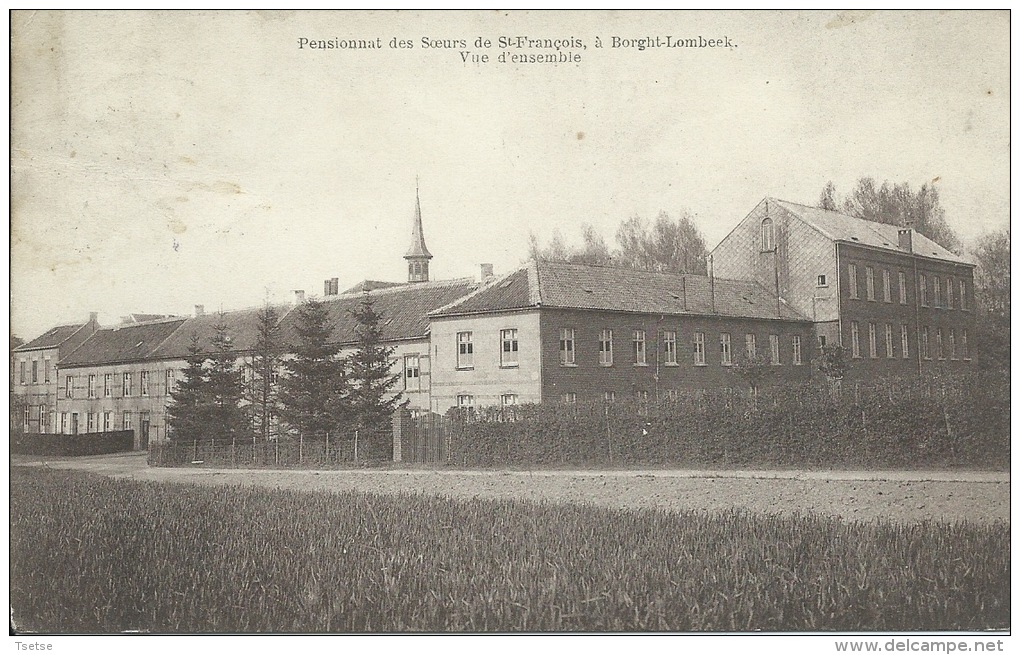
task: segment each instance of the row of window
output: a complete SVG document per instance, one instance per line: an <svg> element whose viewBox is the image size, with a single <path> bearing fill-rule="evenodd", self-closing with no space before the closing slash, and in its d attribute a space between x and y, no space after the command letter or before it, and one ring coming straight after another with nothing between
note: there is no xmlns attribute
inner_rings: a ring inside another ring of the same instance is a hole
<svg viewBox="0 0 1020 655"><path fill-rule="evenodd" d="M116 379L113 373L104 374L102 380L102 397L114 397L118 380L120 383L120 397L130 397L135 395L134 374L130 372L124 372ZM150 396L150 371L140 371L138 377L138 395L143 396ZM98 374L87 374L86 397L91 399L99 397ZM166 369L165 374L165 382L162 388L167 396L173 391L176 374L175 369ZM74 398L74 376L68 374L65 378L64 394L65 398Z"/></svg>
<svg viewBox="0 0 1020 655"><path fill-rule="evenodd" d="M500 366L513 368L519 366L518 353L518 342L517 329L511 328L500 330ZM459 332L457 336L457 349L456 368L461 369L472 369L474 365L473 356L474 352L472 332Z"/></svg>
<svg viewBox="0 0 1020 655"><path fill-rule="evenodd" d="M457 397L457 407L462 408L473 408L475 405L475 397L470 394L459 394ZM518 405L518 394L509 393L500 395L500 405L505 407L510 406Z"/></svg>
<svg viewBox="0 0 1020 655"><path fill-rule="evenodd" d="M560 364L564 366L576 366L575 330L571 328L562 328L560 332ZM677 332L672 330L664 330L660 332L664 365L669 366L678 366ZM647 338L645 330L632 330L632 345L633 365L638 366L647 366ZM599 343L599 363L603 366L612 366L614 362L614 344L613 329L604 329L601 333ZM696 331L693 334L693 363L697 366L706 366L706 332ZM725 367L733 364L732 335L728 332L719 332L719 341L720 363ZM775 365L781 365L780 336L772 333L769 337L769 361ZM748 332L745 336L745 353L750 360L758 358L756 335ZM793 365L802 365L801 337L795 334L792 338Z"/></svg>
<svg viewBox="0 0 1020 655"><path fill-rule="evenodd" d="M30 384L38 384L40 381L40 361L36 359L30 361L22 359L19 363L19 381L21 385ZM51 382L52 374L51 358L47 356L42 360L43 383L47 383Z"/></svg>
<svg viewBox="0 0 1020 655"><path fill-rule="evenodd" d="M87 412L83 426L78 412L61 412L58 417L55 411L48 411L45 405L25 407L24 421L27 428L31 416L37 415L39 419L31 418L33 422L38 420L40 425L40 432L48 432L52 429L56 433L71 434L114 431L119 429L124 430L133 429L133 412L125 411L120 414L120 428L116 424L117 417L115 411ZM139 426L148 426L150 419L150 412L138 412Z"/></svg>
<svg viewBox="0 0 1020 655"><path fill-rule="evenodd" d="M953 309L955 304L961 310L968 310L967 291L966 281L962 279L956 283L952 277L946 277L944 281L938 276L933 276L930 286L926 274L918 274L919 304L924 307L932 306L938 308ZM865 266L865 298L869 301L876 301L876 278L874 266ZM848 264L849 295L850 299L860 299L859 291L858 268L856 264ZM882 300L887 303L893 303L892 293L891 272L887 269L881 269ZM899 304L907 304L906 272L897 271L898 298ZM825 286L825 276L819 276L819 286ZM954 291L958 288L958 292L954 299Z"/></svg>
<svg viewBox="0 0 1020 655"><path fill-rule="evenodd" d="M934 344L935 358L942 360L948 358L969 360L968 331L963 328L960 332L958 341L956 329L949 329L947 334L940 328L934 328ZM887 360L897 358L895 332L893 324L886 323L884 327L884 349ZM874 323L867 323L868 356L874 359L879 357L879 343L878 326ZM899 358L906 359L910 358L910 330L908 325L902 323L899 327ZM851 354L855 358L862 358L860 326L856 320L850 323ZM932 359L930 344L931 330L929 326L921 326L919 338L920 355L924 359Z"/></svg>

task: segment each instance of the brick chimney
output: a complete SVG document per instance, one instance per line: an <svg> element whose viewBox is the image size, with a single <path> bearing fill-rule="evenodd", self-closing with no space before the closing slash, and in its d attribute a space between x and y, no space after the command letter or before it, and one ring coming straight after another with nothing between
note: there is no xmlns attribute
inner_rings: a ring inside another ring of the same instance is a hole
<svg viewBox="0 0 1020 655"><path fill-rule="evenodd" d="M905 252L912 252L912 235L913 229L909 227L898 229L898 247Z"/></svg>
<svg viewBox="0 0 1020 655"><path fill-rule="evenodd" d="M204 305L196 304L194 307L194 316L199 317L203 316L205 312L204 309Z"/></svg>
<svg viewBox="0 0 1020 655"><path fill-rule="evenodd" d="M92 311L94 312L90 312L89 317L89 322L98 322L98 312Z"/></svg>
<svg viewBox="0 0 1020 655"><path fill-rule="evenodd" d="M324 296L334 296L339 294L339 282L338 278L333 278L324 280Z"/></svg>
<svg viewBox="0 0 1020 655"><path fill-rule="evenodd" d="M493 264L489 263L482 263L480 266L480 275L479 282L485 282L494 276L494 271Z"/></svg>
<svg viewBox="0 0 1020 655"><path fill-rule="evenodd" d="M305 290L293 290L294 304L299 305L305 302Z"/></svg>

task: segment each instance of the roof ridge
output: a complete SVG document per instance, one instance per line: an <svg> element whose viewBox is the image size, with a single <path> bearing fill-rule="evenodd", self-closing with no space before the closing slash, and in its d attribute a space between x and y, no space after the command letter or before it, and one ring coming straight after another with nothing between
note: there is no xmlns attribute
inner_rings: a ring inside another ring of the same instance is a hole
<svg viewBox="0 0 1020 655"><path fill-rule="evenodd" d="M485 291L494 287L503 282L527 267L527 263L502 275L493 277L490 281L482 283L479 287L447 304L427 312L426 316L430 316L447 311L461 304Z"/></svg>

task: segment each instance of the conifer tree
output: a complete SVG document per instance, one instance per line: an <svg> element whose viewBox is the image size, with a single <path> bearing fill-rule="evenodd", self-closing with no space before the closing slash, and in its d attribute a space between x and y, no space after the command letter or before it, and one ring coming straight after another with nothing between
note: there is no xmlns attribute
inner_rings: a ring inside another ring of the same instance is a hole
<svg viewBox="0 0 1020 655"><path fill-rule="evenodd" d="M206 424L208 408L206 389L208 382L208 372L205 367L206 357L201 351L197 335L193 335L186 361L187 365L182 372L182 378L177 381L170 395L170 401L167 407L167 418L170 439L176 441L188 441L204 439L203 429Z"/></svg>
<svg viewBox="0 0 1020 655"><path fill-rule="evenodd" d="M272 419L278 410L277 399L278 374L282 364L281 359L283 352L280 334L279 312L267 302L257 313L257 332L252 354L252 378L249 392L250 410L252 414L252 423L256 436L264 442L270 440Z"/></svg>
<svg viewBox="0 0 1020 655"><path fill-rule="evenodd" d="M324 440L327 433L334 434L342 428L345 416L344 407L347 394L346 366L338 357L339 347L331 342L331 330L327 308L323 303L314 299L305 301L297 311L298 320L296 326L297 342L293 344L294 358L287 361L284 366L286 374L280 385L279 396L281 417L290 427L299 431L305 439Z"/></svg>
<svg viewBox="0 0 1020 655"><path fill-rule="evenodd" d="M212 341L213 351L208 359L209 363L205 387L209 406L206 428L209 438L229 440L246 436L247 421L240 405L243 389L240 375L236 365L236 354L225 324L222 321L214 327L215 332Z"/></svg>
<svg viewBox="0 0 1020 655"><path fill-rule="evenodd" d="M381 316L375 311L371 296L367 292L353 314L358 323L357 333L359 345L357 350L349 356L351 385L350 404L358 429L375 430L388 426L392 413L402 398L400 393L390 395L392 388L400 378L400 373L391 373L391 361L395 348L382 346Z"/></svg>

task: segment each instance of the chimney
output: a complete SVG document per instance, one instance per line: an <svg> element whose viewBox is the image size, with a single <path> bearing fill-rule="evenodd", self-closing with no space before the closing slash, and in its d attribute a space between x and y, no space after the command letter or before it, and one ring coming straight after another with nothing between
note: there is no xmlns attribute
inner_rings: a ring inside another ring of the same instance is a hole
<svg viewBox="0 0 1020 655"><path fill-rule="evenodd" d="M305 294L304 290L293 290L294 300L294 304L297 305L303 304L305 301Z"/></svg>
<svg viewBox="0 0 1020 655"><path fill-rule="evenodd" d="M91 323L98 322L98 312L90 312L89 317L89 322Z"/></svg>
<svg viewBox="0 0 1020 655"><path fill-rule="evenodd" d="M333 278L324 280L324 296L333 296L338 295L339 291L339 282L338 278Z"/></svg>
<svg viewBox="0 0 1020 655"><path fill-rule="evenodd" d="M194 313L195 317L200 317L204 315L204 305L196 304L194 307Z"/></svg>
<svg viewBox="0 0 1020 655"><path fill-rule="evenodd" d="M908 252L912 252L912 228L908 227L906 228L898 229L898 245L899 249Z"/></svg>
<svg viewBox="0 0 1020 655"><path fill-rule="evenodd" d="M485 282L494 276L494 271L493 264L489 263L482 263L480 266L480 282Z"/></svg>

